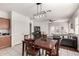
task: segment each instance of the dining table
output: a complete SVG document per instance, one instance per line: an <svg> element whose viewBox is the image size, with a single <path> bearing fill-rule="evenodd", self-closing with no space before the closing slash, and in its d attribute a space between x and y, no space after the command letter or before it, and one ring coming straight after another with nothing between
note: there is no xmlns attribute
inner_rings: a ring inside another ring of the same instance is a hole
<svg viewBox="0 0 79 59"><path fill-rule="evenodd" d="M34 42L35 46L39 47L39 48L50 52L50 55L52 55L52 49L55 49L55 46L56 48L58 44L57 43L58 41L57 40L53 40L47 39L46 41L39 39L37 40L35 40L35 44ZM58 48L56 52L57 52L57 56L58 54Z"/></svg>
<svg viewBox="0 0 79 59"><path fill-rule="evenodd" d="M46 41L41 39L37 39L35 40L34 41L34 45L40 48L41 49L45 50L50 52L50 57L52 54L52 48L53 50L56 46L57 47L58 44L57 43L58 41L57 40L53 40L47 39ZM30 40L24 40L23 42L22 40L22 55L23 57L24 53L25 46L27 42L28 41ZM59 55L58 51L58 47L56 53L57 51L57 55ZM33 39L29 39L31 40ZM39 51L40 53L40 50ZM39 55L40 55L40 54L39 53Z"/></svg>

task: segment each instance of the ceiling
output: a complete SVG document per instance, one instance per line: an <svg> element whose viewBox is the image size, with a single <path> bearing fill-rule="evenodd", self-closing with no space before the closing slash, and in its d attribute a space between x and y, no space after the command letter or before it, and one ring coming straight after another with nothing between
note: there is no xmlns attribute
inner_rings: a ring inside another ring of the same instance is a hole
<svg viewBox="0 0 79 59"><path fill-rule="evenodd" d="M74 14L76 10L77 10L79 5L77 4L79 3L68 3L62 4L58 3L60 4L55 4L43 3L42 6L42 10L48 11L46 10L53 10L51 12L47 13L47 17L41 19L64 19L69 18L73 15L71 14ZM35 3L0 3L0 10L2 10L8 12L12 11L13 10L18 12L26 16L28 16L32 18L33 14L35 14L37 10L37 7Z"/></svg>

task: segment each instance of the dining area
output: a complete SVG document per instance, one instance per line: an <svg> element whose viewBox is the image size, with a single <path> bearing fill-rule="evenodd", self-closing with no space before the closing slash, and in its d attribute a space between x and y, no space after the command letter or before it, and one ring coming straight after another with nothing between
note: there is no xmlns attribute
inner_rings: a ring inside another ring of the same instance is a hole
<svg viewBox="0 0 79 59"><path fill-rule="evenodd" d="M14 3L8 4L10 3L5 4L7 3L3 3L1 4L0 2L0 11L1 21L0 19L1 26L0 31L1 35L0 36L1 36L0 41L0 56L79 56L79 30L78 32L79 26L79 12L78 14L79 10L79 3L60 4L46 3L38 3L34 2L36 3ZM5 22L10 22L10 24L8 23ZM8 27L6 26L9 25Z"/></svg>
<svg viewBox="0 0 79 59"><path fill-rule="evenodd" d="M47 37L47 35L43 35L45 34L41 35L41 37L37 38L33 37L35 38L28 38L28 35L24 35L24 40L22 42L22 56L26 55L27 56L59 56L59 52L60 42L60 37L59 39L55 39Z"/></svg>

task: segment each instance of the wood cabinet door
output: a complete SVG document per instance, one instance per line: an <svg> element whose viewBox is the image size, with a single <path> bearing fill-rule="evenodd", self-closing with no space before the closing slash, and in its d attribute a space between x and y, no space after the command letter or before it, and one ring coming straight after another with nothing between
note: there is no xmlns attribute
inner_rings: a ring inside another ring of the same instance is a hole
<svg viewBox="0 0 79 59"><path fill-rule="evenodd" d="M0 29L9 29L9 20L5 19L0 19Z"/></svg>
<svg viewBox="0 0 79 59"><path fill-rule="evenodd" d="M0 48L3 48L11 46L11 42L10 37L0 37Z"/></svg>

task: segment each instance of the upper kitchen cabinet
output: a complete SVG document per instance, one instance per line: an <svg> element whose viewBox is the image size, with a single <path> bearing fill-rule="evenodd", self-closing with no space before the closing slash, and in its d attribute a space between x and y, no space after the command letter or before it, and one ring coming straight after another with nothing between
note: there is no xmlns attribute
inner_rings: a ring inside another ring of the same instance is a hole
<svg viewBox="0 0 79 59"><path fill-rule="evenodd" d="M9 27L9 21L10 17L9 13L4 11L0 10L0 29L9 29L10 25Z"/></svg>
<svg viewBox="0 0 79 59"><path fill-rule="evenodd" d="M10 25L9 27L9 21L11 20L8 19L0 18L0 29L9 29Z"/></svg>

